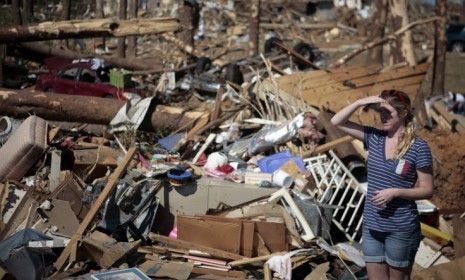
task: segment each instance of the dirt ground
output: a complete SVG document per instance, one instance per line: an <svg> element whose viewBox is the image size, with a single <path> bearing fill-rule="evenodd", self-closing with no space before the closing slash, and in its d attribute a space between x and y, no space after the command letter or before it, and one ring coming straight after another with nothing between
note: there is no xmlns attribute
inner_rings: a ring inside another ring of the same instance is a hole
<svg viewBox="0 0 465 280"><path fill-rule="evenodd" d="M463 203L465 200L465 142L462 135L442 130L437 130L429 131L425 129L418 130L418 135L427 141L431 149L433 157L434 179L434 184L435 190L432 201L440 208L444 209L463 208Z"/></svg>

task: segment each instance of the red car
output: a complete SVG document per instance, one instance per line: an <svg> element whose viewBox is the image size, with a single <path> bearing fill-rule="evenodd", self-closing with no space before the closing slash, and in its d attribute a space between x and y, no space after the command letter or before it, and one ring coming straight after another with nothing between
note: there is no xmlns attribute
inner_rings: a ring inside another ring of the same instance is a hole
<svg viewBox="0 0 465 280"><path fill-rule="evenodd" d="M50 73L40 75L37 80L35 89L42 91L59 93L64 94L81 95L110 98L116 98L122 100L126 100L130 98L132 94L140 95L140 92L135 88L135 84L124 89L115 87L109 83L109 79L108 68L95 68L95 64L93 64L91 60L74 62L70 60L56 57L46 59L45 63Z"/></svg>

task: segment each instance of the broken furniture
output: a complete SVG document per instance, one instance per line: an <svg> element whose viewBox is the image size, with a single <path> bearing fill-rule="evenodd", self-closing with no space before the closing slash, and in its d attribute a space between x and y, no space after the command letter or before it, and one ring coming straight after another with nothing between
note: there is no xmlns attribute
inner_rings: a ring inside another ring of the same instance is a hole
<svg viewBox="0 0 465 280"><path fill-rule="evenodd" d="M0 181L7 179L17 180L19 181L40 158L47 148L47 123L44 119L34 116L30 116L21 124L15 132L0 149L0 158L2 159L0 163Z"/></svg>

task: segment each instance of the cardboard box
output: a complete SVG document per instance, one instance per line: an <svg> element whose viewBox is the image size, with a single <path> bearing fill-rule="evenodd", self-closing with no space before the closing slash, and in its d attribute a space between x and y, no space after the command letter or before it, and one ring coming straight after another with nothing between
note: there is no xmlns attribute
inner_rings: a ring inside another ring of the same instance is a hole
<svg viewBox="0 0 465 280"><path fill-rule="evenodd" d="M259 236L263 239L265 246L272 252L287 251L288 247L286 227L284 223L280 223L260 221L252 221L214 216L177 216L178 239L193 242L206 246L227 251L232 253L236 253L248 257L252 257L257 256L258 252L257 248Z"/></svg>

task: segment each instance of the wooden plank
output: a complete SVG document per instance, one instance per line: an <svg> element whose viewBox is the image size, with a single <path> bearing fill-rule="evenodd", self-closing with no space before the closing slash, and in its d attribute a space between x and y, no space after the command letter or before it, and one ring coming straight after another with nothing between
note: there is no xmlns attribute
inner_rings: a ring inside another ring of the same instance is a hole
<svg viewBox="0 0 465 280"><path fill-rule="evenodd" d="M356 78L363 77L379 73L381 67L377 66L369 66L367 67L350 67L338 69L338 71L334 71L333 73L329 74L323 71L314 71L308 72L298 73L277 78L276 80L280 88L285 91L290 91L294 90L298 87L303 88L301 89L316 88L326 85L327 83L340 82Z"/></svg>
<svg viewBox="0 0 465 280"><path fill-rule="evenodd" d="M264 280L271 280L273 279L272 272L268 264L266 263L265 262L263 269L264 276Z"/></svg>
<svg viewBox="0 0 465 280"><path fill-rule="evenodd" d="M379 74L380 68L378 67L370 67L372 68L357 69L353 69L355 70L349 69L343 73L335 74L331 73L331 74L326 73L325 72L326 76L322 76L315 79L304 80L300 85L303 90L314 89L318 89L326 86L332 84L338 84L342 85L346 81L352 81L356 79L371 77L375 76Z"/></svg>
<svg viewBox="0 0 465 280"><path fill-rule="evenodd" d="M198 250L209 254L213 257L216 258L232 260L238 260L246 258L240 255L209 247L186 241L174 239L164 236L152 233L150 236L151 239L158 242L168 244L166 245L181 249L194 250Z"/></svg>
<svg viewBox="0 0 465 280"><path fill-rule="evenodd" d="M194 267L191 272L195 274L208 275L213 275L223 277L245 279L247 278L247 274L245 272L241 271L224 271L212 269L202 268L198 267Z"/></svg>
<svg viewBox="0 0 465 280"><path fill-rule="evenodd" d="M320 153L325 152L331 149L340 144L347 143L353 140L353 139L351 136L347 135L329 142L318 146L312 153L308 153L301 156L304 158L307 158L313 155L316 155Z"/></svg>
<svg viewBox="0 0 465 280"><path fill-rule="evenodd" d="M333 91L323 92L316 96L316 100L334 99L339 100L341 95L350 96L358 93L363 92L369 91L370 95L380 94L382 90L387 89L395 89L402 90L406 87L413 85L417 85L419 86L424 77L422 76L416 76L411 78L399 79L394 81L386 82L381 82L353 89L342 89L338 90L337 88Z"/></svg>
<svg viewBox="0 0 465 280"><path fill-rule="evenodd" d="M450 126L458 132L461 133L465 133L465 117L457 114L455 114L449 111L443 103L440 100L433 103L433 109L435 109L447 122Z"/></svg>
<svg viewBox="0 0 465 280"><path fill-rule="evenodd" d="M281 253L276 253L270 254L263 256L259 256L257 257L244 259L230 262L227 264L231 267L235 267L244 265L249 264L266 261L272 257L274 256L283 255L287 253L285 252L279 252Z"/></svg>
<svg viewBox="0 0 465 280"><path fill-rule="evenodd" d="M437 124L441 129L452 130L452 125L446 121L446 119L441 115L437 113L435 109L431 108L429 111L429 114L431 117Z"/></svg>
<svg viewBox="0 0 465 280"><path fill-rule="evenodd" d="M93 220L95 216L99 210L102 204L106 201L110 194L116 186L119 179L122 175L131 161L136 151L136 147L131 147L128 151L123 160L118 166L110 177L104 188L99 195L88 212L84 219L83 219L76 232L72 237L70 241L54 264L55 270L56 268L58 272L62 269L71 253L73 247L80 239L82 235L86 230Z"/></svg>
<svg viewBox="0 0 465 280"><path fill-rule="evenodd" d="M345 91L362 90L363 88L370 87L375 85L384 84L392 84L399 87L398 82L402 81L409 84L418 83L422 81L424 77L424 73L418 73L403 76L397 77L388 77L381 74L374 77L373 76L356 79L349 81L355 86L353 87L348 86L341 83L327 84L326 86L312 89L305 90L305 95L318 95L320 96L330 94L337 92L339 93Z"/></svg>

